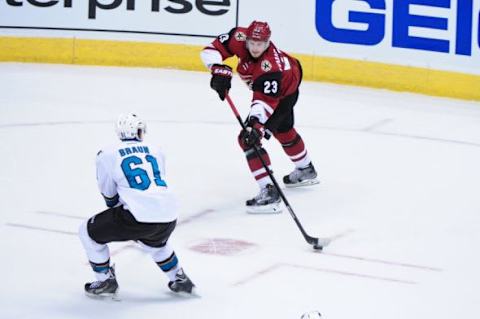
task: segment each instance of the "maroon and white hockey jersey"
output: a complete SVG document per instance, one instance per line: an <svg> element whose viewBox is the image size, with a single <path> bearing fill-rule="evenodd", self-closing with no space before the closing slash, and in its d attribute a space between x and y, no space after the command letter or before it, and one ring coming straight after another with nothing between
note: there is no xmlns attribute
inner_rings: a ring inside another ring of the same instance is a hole
<svg viewBox="0 0 480 319"><path fill-rule="evenodd" d="M226 59L236 55L239 59L237 67L237 71L241 78L249 87L253 91L252 106L249 116L256 116L263 124L269 118L277 107L281 99L293 93L297 90L301 80L302 74L300 63L294 58L279 49L271 42L269 46L263 54L257 59L253 58L246 47L246 33L247 29L242 27L233 28L229 33L227 33L219 36L208 46L203 49L201 56L205 65L209 68L214 64L220 64Z"/></svg>

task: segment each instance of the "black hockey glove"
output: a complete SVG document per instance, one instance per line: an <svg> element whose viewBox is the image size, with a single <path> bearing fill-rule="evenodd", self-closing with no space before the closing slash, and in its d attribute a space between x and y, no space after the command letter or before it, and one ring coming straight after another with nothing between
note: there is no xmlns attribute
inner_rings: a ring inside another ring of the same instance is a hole
<svg viewBox="0 0 480 319"><path fill-rule="evenodd" d="M228 91L231 87L232 71L231 67L221 64L215 64L211 66L211 71L212 77L210 83L211 88L215 90L218 94L221 100L223 101Z"/></svg>
<svg viewBox="0 0 480 319"><path fill-rule="evenodd" d="M247 126L245 130L243 130L242 134L242 138L245 145L249 147L253 147L255 145L260 145L260 142L264 135L264 126L259 122L258 118L254 117L250 117L247 123Z"/></svg>

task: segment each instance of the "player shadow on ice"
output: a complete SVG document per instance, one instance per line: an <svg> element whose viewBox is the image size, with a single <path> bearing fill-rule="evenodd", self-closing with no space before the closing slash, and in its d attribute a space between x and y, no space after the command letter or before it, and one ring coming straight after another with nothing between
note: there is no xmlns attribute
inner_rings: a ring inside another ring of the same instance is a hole
<svg viewBox="0 0 480 319"><path fill-rule="evenodd" d="M153 292L150 294L140 294L137 292L125 292L123 289L118 295L118 300L112 301L113 302L117 301L121 303L143 303L147 304L151 303L154 304L169 303L167 304L176 303L180 303L187 302L191 300L196 300L202 298L200 295L193 293L188 295L175 293L169 291L161 292Z"/></svg>
<svg viewBox="0 0 480 319"><path fill-rule="evenodd" d="M143 307L146 306L150 307L157 305L159 310L166 305L170 306L176 304L186 303L195 300L199 299L194 296L185 296L175 295L169 292L153 292L149 294L140 295L135 292L121 291L118 296L120 300L98 300L90 298L79 298L70 303L66 302L59 304L45 305L49 310L38 310L42 314L53 311L50 309L55 309L54 311L57 315L64 314L63 317L68 318L119 318L127 311L131 311L133 306Z"/></svg>
<svg viewBox="0 0 480 319"><path fill-rule="evenodd" d="M283 192L287 195L292 196L304 194L312 194L316 193L320 191L321 183L320 185L316 184L318 185L314 185L305 187L284 187L286 186L281 187Z"/></svg>

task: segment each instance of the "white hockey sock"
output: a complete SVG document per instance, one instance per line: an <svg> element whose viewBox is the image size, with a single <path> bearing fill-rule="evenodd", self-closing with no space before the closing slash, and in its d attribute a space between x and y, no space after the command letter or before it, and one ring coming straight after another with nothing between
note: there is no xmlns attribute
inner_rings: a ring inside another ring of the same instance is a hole
<svg viewBox="0 0 480 319"><path fill-rule="evenodd" d="M272 183L270 178L268 175L258 180L257 181L258 184L261 190L262 189L266 187L266 185L267 185Z"/></svg>
<svg viewBox="0 0 480 319"><path fill-rule="evenodd" d="M176 278L175 277L178 271L181 269L178 264L174 267L174 268L167 272L166 273L166 274L168 277L170 281L175 281Z"/></svg>
<svg viewBox="0 0 480 319"><path fill-rule="evenodd" d="M96 263L103 263L109 259L110 255L108 246L105 244L100 244L96 242L89 236L87 228L87 220L79 227L79 236L83 245L89 261Z"/></svg>
<svg viewBox="0 0 480 319"><path fill-rule="evenodd" d="M298 168L305 168L309 165L311 161L308 155L308 153L305 157L298 161L294 161L295 167Z"/></svg>
<svg viewBox="0 0 480 319"><path fill-rule="evenodd" d="M173 249L168 242L165 246L161 247L151 247L144 244L140 242L141 247L150 254L155 262L162 270L166 274L170 281L174 281L177 271L181 268L178 260Z"/></svg>

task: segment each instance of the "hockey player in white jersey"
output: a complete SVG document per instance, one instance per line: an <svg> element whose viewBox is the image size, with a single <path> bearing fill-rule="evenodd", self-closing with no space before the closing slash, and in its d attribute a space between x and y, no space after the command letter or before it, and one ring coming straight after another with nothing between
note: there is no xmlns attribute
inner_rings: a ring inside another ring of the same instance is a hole
<svg viewBox="0 0 480 319"><path fill-rule="evenodd" d="M92 268L96 276L96 281L85 284L85 293L90 296L112 296L116 294L118 287L114 269L110 264L109 242L134 240L151 255L154 261L169 278L168 286L172 291L191 293L194 285L184 272L173 249L169 244L168 240L175 227L177 218L176 201L166 184L164 156L155 146L143 141L146 130L146 123L133 113L119 116L116 126L116 132L120 140L117 144L103 149L97 155L96 164L98 186L109 208L85 221L80 227L79 235Z"/></svg>

